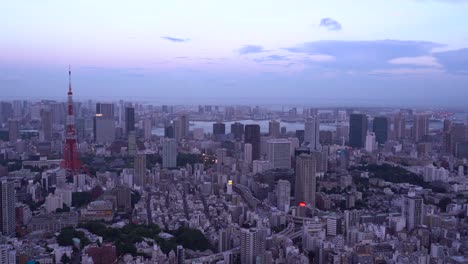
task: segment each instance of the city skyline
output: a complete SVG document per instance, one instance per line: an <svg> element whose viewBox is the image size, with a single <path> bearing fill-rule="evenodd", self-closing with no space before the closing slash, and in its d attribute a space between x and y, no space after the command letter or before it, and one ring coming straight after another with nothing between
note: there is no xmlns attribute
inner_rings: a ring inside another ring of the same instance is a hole
<svg viewBox="0 0 468 264"><path fill-rule="evenodd" d="M464 99L467 95L468 29L460 24L468 10L468 1L436 1L410 0L390 4L384 1L363 1L357 4L336 1L318 2L299 1L295 4L276 2L223 2L203 1L195 3L182 1L132 4L102 2L98 3L84 2L67 4L50 1L25 5L11 2L6 4L0 19L1 41L0 85L3 99L63 99L63 89L67 84L66 67L71 64L76 99L118 100L122 98L155 102L208 103L214 101L225 104L284 104L285 98L293 104L389 106L465 106Z"/></svg>

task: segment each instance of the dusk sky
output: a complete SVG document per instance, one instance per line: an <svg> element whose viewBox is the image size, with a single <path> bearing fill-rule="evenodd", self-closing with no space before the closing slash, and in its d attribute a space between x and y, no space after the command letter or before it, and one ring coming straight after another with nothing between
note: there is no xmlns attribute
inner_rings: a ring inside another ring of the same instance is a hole
<svg viewBox="0 0 468 264"><path fill-rule="evenodd" d="M15 1L2 1L0 8L0 79L1 99L49 99L65 100L68 80L68 64L72 64L72 79L76 98L105 100L132 99L160 102L201 103L211 100L221 103L276 103L347 104L360 103L372 105L403 105L410 104L466 107L468 95L468 0L329 0L325 1L303 0L278 1L274 0L226 1L219 0L111 1Z"/></svg>

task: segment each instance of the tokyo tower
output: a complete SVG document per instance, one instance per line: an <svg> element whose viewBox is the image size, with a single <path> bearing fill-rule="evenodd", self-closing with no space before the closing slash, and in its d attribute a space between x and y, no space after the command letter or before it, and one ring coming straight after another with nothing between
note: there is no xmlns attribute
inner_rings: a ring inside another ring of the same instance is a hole
<svg viewBox="0 0 468 264"><path fill-rule="evenodd" d="M69 173L76 174L82 166L78 153L77 148L77 143L75 125L75 121L73 109L73 105L71 79L71 70L69 65L69 78L68 101L67 112L65 137L66 137L64 148L63 160L61 166L62 168L66 169Z"/></svg>

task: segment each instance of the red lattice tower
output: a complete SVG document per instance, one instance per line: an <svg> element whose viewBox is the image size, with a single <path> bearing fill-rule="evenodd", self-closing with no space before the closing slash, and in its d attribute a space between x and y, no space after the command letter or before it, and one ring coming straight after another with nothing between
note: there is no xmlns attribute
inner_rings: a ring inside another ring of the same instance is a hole
<svg viewBox="0 0 468 264"><path fill-rule="evenodd" d="M61 165L62 167L73 174L77 174L82 166L79 156L77 148L77 142L75 126L75 120L73 110L73 106L71 80L71 70L69 66L69 79L68 102L67 110L66 129L66 141L64 146L64 150L63 161Z"/></svg>

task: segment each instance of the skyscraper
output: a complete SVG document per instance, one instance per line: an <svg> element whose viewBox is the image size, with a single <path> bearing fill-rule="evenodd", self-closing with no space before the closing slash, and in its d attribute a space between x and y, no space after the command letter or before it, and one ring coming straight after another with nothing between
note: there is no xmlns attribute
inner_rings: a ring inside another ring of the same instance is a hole
<svg viewBox="0 0 468 264"><path fill-rule="evenodd" d="M225 135L225 123L217 122L215 123L213 123L213 134L216 139L219 140Z"/></svg>
<svg viewBox="0 0 468 264"><path fill-rule="evenodd" d="M282 211L286 213L289 211L290 204L291 186L290 182L286 180L279 180L277 183L276 190L276 194L277 208Z"/></svg>
<svg viewBox="0 0 468 264"><path fill-rule="evenodd" d="M8 181L5 177L0 180L0 202L1 206L0 215L0 221L1 233L6 236L14 235L15 231L16 220L15 215L15 196L14 181Z"/></svg>
<svg viewBox="0 0 468 264"><path fill-rule="evenodd" d="M275 120L271 120L269 123L269 136L274 138L278 138L280 135L280 122L279 122Z"/></svg>
<svg viewBox="0 0 468 264"><path fill-rule="evenodd" d="M43 136L44 141L49 142L51 141L52 137L52 128L53 124L52 119L52 112L49 110L51 109L45 108L47 109L42 109L40 113L41 119L41 128Z"/></svg>
<svg viewBox="0 0 468 264"><path fill-rule="evenodd" d="M303 141L304 143L305 131L303 130L296 130L295 134L299 141L299 144L302 145Z"/></svg>
<svg viewBox="0 0 468 264"><path fill-rule="evenodd" d="M96 114L102 116L106 118L114 119L114 104L110 103L96 103Z"/></svg>
<svg viewBox="0 0 468 264"><path fill-rule="evenodd" d="M363 114L351 114L350 116L349 141L349 146L356 148L363 148L365 147L365 143L367 132L367 116Z"/></svg>
<svg viewBox="0 0 468 264"><path fill-rule="evenodd" d="M19 120L15 119L10 119L8 123L9 135L9 141L12 143L16 143L20 136L19 133L19 129L20 123L19 125Z"/></svg>
<svg viewBox="0 0 468 264"><path fill-rule="evenodd" d="M232 248L231 237L231 227L227 227L226 229L220 229L219 232L218 252L223 252L228 250Z"/></svg>
<svg viewBox="0 0 468 264"><path fill-rule="evenodd" d="M304 154L300 154L296 159L296 168L295 195L295 199L297 204L302 202L311 208L315 208L316 180L316 161L314 155Z"/></svg>
<svg viewBox="0 0 468 264"><path fill-rule="evenodd" d="M242 228L240 237L241 243L240 249L241 251L241 264L248 264L263 263L263 260L265 252L265 242L266 238L263 230L254 228L246 229L248 228Z"/></svg>
<svg viewBox="0 0 468 264"><path fill-rule="evenodd" d="M135 131L135 108L131 107L126 107L125 110L125 122L126 128L125 133L128 135L130 131Z"/></svg>
<svg viewBox="0 0 468 264"><path fill-rule="evenodd" d="M424 136L428 135L429 131L429 121L427 115L421 114L417 114L413 116L413 127L412 131L413 141L418 142L422 140Z"/></svg>
<svg viewBox="0 0 468 264"><path fill-rule="evenodd" d="M147 118L143 120L143 132L145 140L147 140L151 139L152 133L152 122L150 118Z"/></svg>
<svg viewBox="0 0 468 264"><path fill-rule="evenodd" d="M267 158L271 163L273 168L291 168L291 149L290 145L291 145L290 141L286 139L271 139L267 141Z"/></svg>
<svg viewBox="0 0 468 264"><path fill-rule="evenodd" d="M305 123L304 136L304 142L308 142L311 149L312 150L319 150L320 148L320 129L319 131L320 123L318 117L314 116L315 117L308 118Z"/></svg>
<svg viewBox="0 0 468 264"><path fill-rule="evenodd" d="M368 132L366 137L365 148L367 152L373 152L376 148L376 136L374 132Z"/></svg>
<svg viewBox="0 0 468 264"><path fill-rule="evenodd" d="M175 138L177 141L178 142L183 139L188 139L189 133L189 119L187 115L186 114L182 114L175 120L174 121L174 128Z"/></svg>
<svg viewBox="0 0 468 264"><path fill-rule="evenodd" d="M147 169L146 168L146 155L144 154L136 154L134 160L134 185L141 187L143 187L145 183Z"/></svg>
<svg viewBox="0 0 468 264"><path fill-rule="evenodd" d="M452 154L456 155L456 148L457 144L466 142L466 126L463 124L456 123L451 126L450 131L450 149Z"/></svg>
<svg viewBox="0 0 468 264"><path fill-rule="evenodd" d="M112 119L101 115L102 114L96 114L94 117L93 121L94 121L93 125L94 129L94 141L101 144L106 143L112 143L115 139L115 122L113 118Z"/></svg>
<svg viewBox="0 0 468 264"><path fill-rule="evenodd" d="M248 164L252 163L252 144L248 143L245 143L244 146L244 159Z"/></svg>
<svg viewBox="0 0 468 264"><path fill-rule="evenodd" d="M374 131L376 137L376 141L380 144L384 144L388 139L389 123L389 121L387 117L375 117L373 121L373 133Z"/></svg>
<svg viewBox="0 0 468 264"><path fill-rule="evenodd" d="M177 143L174 139L170 139L166 138L163 140L162 149L162 156L163 168L173 168L177 167Z"/></svg>
<svg viewBox="0 0 468 264"><path fill-rule="evenodd" d="M405 218L406 218L406 228L410 231L416 227L416 226L424 224L423 223L423 217L424 205L423 198L415 195L414 191L409 191L407 196L404 197L404 199L402 209L402 213Z"/></svg>
<svg viewBox="0 0 468 264"><path fill-rule="evenodd" d="M405 116L403 113L399 112L400 113L395 114L394 119L393 133L396 140L399 140L405 137L406 129L406 121Z"/></svg>
<svg viewBox="0 0 468 264"><path fill-rule="evenodd" d="M243 139L242 138L244 134L244 125L242 123L236 122L232 124L231 125L231 132L234 136L235 139L239 141Z"/></svg>
<svg viewBox="0 0 468 264"><path fill-rule="evenodd" d="M245 126L245 140L244 138L245 143L250 143L252 146L252 160L258 160L260 157L260 126L256 124L250 124Z"/></svg>

